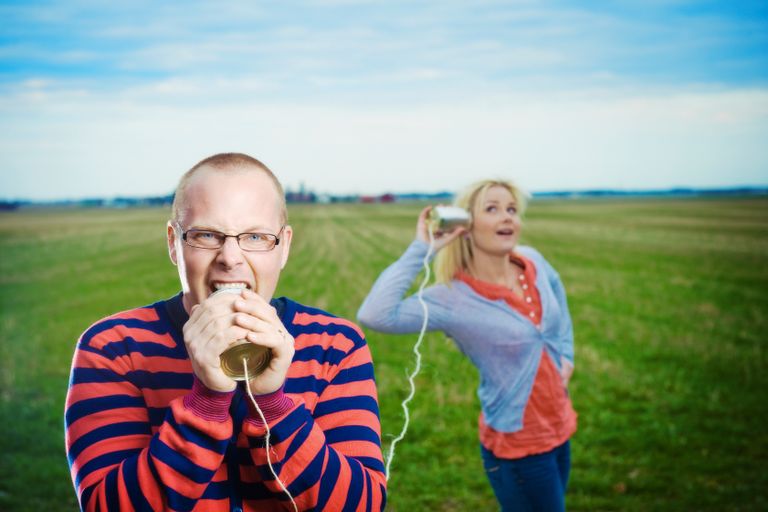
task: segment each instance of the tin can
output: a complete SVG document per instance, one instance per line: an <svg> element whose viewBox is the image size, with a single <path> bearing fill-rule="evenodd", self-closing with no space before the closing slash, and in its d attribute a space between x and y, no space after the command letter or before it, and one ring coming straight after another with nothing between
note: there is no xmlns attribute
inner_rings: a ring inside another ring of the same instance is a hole
<svg viewBox="0 0 768 512"><path fill-rule="evenodd" d="M226 349L220 356L221 368L224 374L236 381L243 381L246 379L244 364L247 369L248 377L251 378L261 373L268 367L272 357L272 353L269 348L252 343L244 339L240 339L235 342L235 344ZM241 289L236 288L224 288L213 293L212 295L223 293L241 294Z"/></svg>
<svg viewBox="0 0 768 512"><path fill-rule="evenodd" d="M245 381L245 377L244 361L247 368L248 377L251 378L260 374L269 366L272 356L271 350L269 348L252 343L246 340L239 340L236 344L231 346L220 355L221 367L222 371L229 377L236 381Z"/></svg>
<svg viewBox="0 0 768 512"><path fill-rule="evenodd" d="M433 230L446 231L450 231L457 227L462 226L469 228L471 220L470 214L464 209L454 206L434 206L430 212L430 220Z"/></svg>

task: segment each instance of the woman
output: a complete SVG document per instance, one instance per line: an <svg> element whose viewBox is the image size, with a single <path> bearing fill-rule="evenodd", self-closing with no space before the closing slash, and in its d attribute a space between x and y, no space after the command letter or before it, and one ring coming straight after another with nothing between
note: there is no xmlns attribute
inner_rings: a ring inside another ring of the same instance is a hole
<svg viewBox="0 0 768 512"><path fill-rule="evenodd" d="M576 416L567 393L567 384L573 369L573 331L564 289L557 272L534 248L517 245L527 196L510 182L487 180L472 184L453 204L471 212L472 221L469 227L434 233L435 269L437 284L424 290L423 297L429 308L428 330L443 330L480 371L478 395L480 399L479 434L484 467L502 510L561 511L565 509L565 495L570 467L570 438L576 429ZM416 238L401 257L381 274L358 312L359 322L371 328L388 333L414 333L422 328L423 310L416 296L403 298L421 268L429 247L428 216L432 207L426 207L418 218Z"/></svg>

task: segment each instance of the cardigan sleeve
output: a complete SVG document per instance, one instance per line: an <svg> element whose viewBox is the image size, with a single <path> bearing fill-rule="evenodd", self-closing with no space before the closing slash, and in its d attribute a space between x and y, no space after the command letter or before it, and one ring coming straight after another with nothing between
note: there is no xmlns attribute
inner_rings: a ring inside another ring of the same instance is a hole
<svg viewBox="0 0 768 512"><path fill-rule="evenodd" d="M574 363L574 340L573 325L569 309L565 288L558 272L545 260L547 268L549 282L555 296L560 312L559 327L557 335L557 343L560 354L573 365Z"/></svg>
<svg viewBox="0 0 768 512"><path fill-rule="evenodd" d="M403 298L424 265L424 259L428 252L428 244L414 239L401 257L381 273L358 310L357 317L361 324L381 332L399 334L417 332L422 328L425 311L416 294ZM425 289L422 298L429 307L429 315L428 330L444 330L444 312L435 286Z"/></svg>

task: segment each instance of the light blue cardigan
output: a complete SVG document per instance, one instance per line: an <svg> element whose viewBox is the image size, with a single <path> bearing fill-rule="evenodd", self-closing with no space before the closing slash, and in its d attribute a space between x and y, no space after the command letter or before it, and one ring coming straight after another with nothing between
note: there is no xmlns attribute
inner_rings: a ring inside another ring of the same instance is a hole
<svg viewBox="0 0 768 512"><path fill-rule="evenodd" d="M558 274L539 252L528 246L518 246L515 251L534 262L536 270L536 284L542 303L542 320L538 329L532 322L509 306L504 300L490 300L478 294L464 282L455 280L450 285L438 284L424 290L423 297L429 308L428 331L440 330L453 339L457 346L478 368L480 375L478 394L486 423L499 432L515 432L522 428L524 410L531 392L543 349L547 351L557 366L561 367L561 356L573 363L573 329L564 289ZM415 239L398 260L382 272L358 311L359 323L378 331L399 334L419 332L423 322L423 310L416 296L403 297L420 271L428 248L426 243Z"/></svg>

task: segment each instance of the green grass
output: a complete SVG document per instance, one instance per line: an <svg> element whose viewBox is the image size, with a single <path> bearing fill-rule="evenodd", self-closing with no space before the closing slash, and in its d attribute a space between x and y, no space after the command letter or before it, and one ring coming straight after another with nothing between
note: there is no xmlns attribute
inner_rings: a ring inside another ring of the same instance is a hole
<svg viewBox="0 0 768 512"><path fill-rule="evenodd" d="M768 510L768 477L762 466L768 456L766 346L768 327L768 197L735 199L664 199L537 201L532 204L525 223L524 242L536 246L559 270L567 289L575 327L577 365L570 390L579 416L579 429L572 441L573 466L568 499L569 510ZM76 505L63 449L63 405L73 347L80 333L100 317L177 293L178 279L165 251L165 210L77 210L73 211L23 211L0 215L0 510L75 510ZM443 335L433 333L425 338L423 371L418 378L409 433L398 446L389 487L389 510L494 510L495 503L481 467L477 438L476 372ZM291 207L291 221L296 231L291 258L277 292L351 319L378 273L400 254L412 238L419 205L326 205ZM406 371L413 368L413 336L390 336L368 331L379 391L385 449L403 425L400 402L408 392Z"/></svg>

